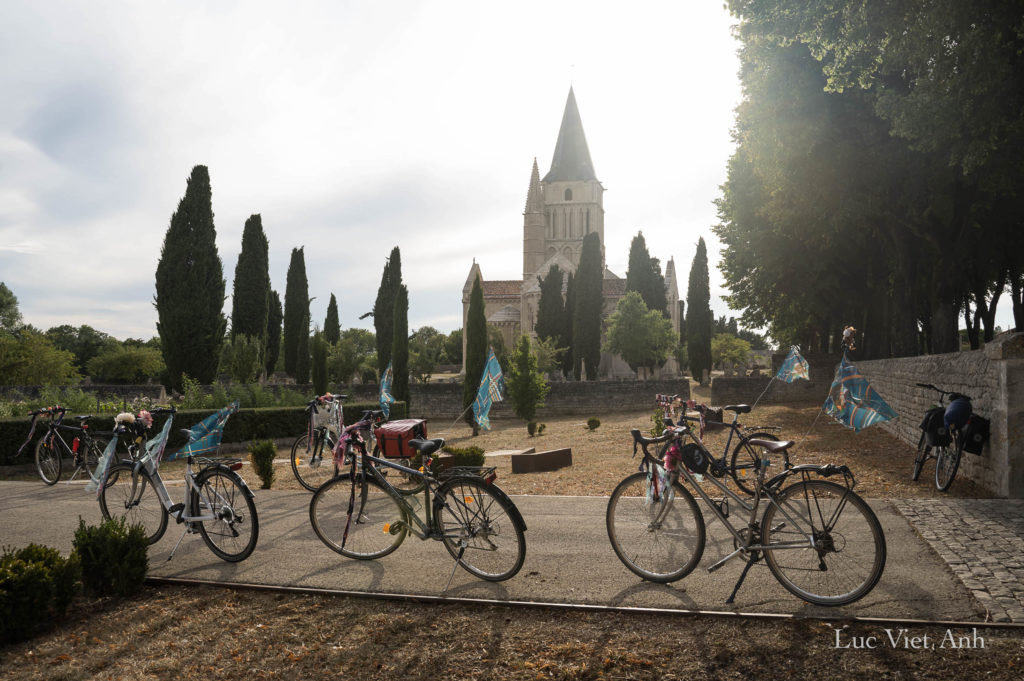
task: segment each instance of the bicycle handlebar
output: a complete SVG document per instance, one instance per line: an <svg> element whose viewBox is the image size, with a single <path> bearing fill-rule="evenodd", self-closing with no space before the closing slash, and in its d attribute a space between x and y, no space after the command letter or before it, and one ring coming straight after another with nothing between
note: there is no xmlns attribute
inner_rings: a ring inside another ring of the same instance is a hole
<svg viewBox="0 0 1024 681"><path fill-rule="evenodd" d="M916 383L917 386L930 389L940 393L943 397L948 395L951 401L959 399L965 399L971 402L972 398L964 394L953 391L944 390L933 385L932 384Z"/></svg>
<svg viewBox="0 0 1024 681"><path fill-rule="evenodd" d="M41 409L28 412L28 415L33 416L42 415L65 414L67 409L58 405L57 406L41 408Z"/></svg>

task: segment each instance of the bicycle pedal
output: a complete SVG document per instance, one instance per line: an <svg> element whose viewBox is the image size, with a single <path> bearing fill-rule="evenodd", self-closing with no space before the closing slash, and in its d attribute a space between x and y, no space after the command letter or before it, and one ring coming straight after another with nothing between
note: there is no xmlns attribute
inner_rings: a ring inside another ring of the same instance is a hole
<svg viewBox="0 0 1024 681"><path fill-rule="evenodd" d="M182 521L182 513L184 509L184 504L180 502L173 505L168 509L168 513L173 517L179 525Z"/></svg>

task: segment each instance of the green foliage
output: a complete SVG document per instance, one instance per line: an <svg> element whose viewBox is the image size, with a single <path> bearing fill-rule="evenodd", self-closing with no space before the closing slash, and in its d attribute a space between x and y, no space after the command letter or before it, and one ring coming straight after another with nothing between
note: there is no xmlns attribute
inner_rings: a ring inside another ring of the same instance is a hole
<svg viewBox="0 0 1024 681"><path fill-rule="evenodd" d="M55 549L35 544L16 550L6 546L0 556L0 643L7 643L28 638L36 632L64 615L68 606L81 587L81 567L76 555L65 558Z"/></svg>
<svg viewBox="0 0 1024 681"><path fill-rule="evenodd" d="M563 339L565 329L564 316L566 312L562 289L565 276L556 263L550 267L547 277L539 278L540 290L535 331L539 339L550 340L562 347L565 343Z"/></svg>
<svg viewBox="0 0 1024 681"><path fill-rule="evenodd" d="M396 400L403 401L410 404L409 381L409 373L408 292L405 284L400 284L397 288L393 308L393 317L392 330L393 334L392 349L392 362L393 372L392 395Z"/></svg>
<svg viewBox="0 0 1024 681"><path fill-rule="evenodd" d="M65 350L73 354L75 367L80 373L86 373L88 367L91 360L101 354L119 349L122 345L117 340L105 333L98 331L87 325L76 328L69 325L61 325L47 330L45 336L51 340L56 348L60 350Z"/></svg>
<svg viewBox="0 0 1024 681"><path fill-rule="evenodd" d="M388 365L392 360L392 347L394 336L393 328L394 318L394 302L399 288L402 284L401 263L400 249L396 245L391 252L383 270L382 277L373 309L377 356L377 366L379 375L383 375Z"/></svg>
<svg viewBox="0 0 1024 681"><path fill-rule="evenodd" d="M487 343L488 337L487 324L484 312L484 302L481 282L478 276L474 281L471 292L469 306L467 311L465 367L463 409L467 409L475 399L487 358ZM475 434L476 428L471 409L464 417L467 423L474 427Z"/></svg>
<svg viewBox="0 0 1024 681"><path fill-rule="evenodd" d="M311 369L312 381L316 394L321 395L326 394L328 387L327 359L328 345L321 331L316 330L312 339L311 354Z"/></svg>
<svg viewBox="0 0 1024 681"><path fill-rule="evenodd" d="M364 368L370 368L370 375L375 379L375 339L372 332L362 329L353 328L343 331L337 344L331 347L328 352L328 375L331 380L346 384L350 383L354 375L360 375Z"/></svg>
<svg viewBox="0 0 1024 681"><path fill-rule="evenodd" d="M258 442L252 442L249 448L250 460L257 475L261 482L261 489L270 489L275 478L274 460L277 450L276 446L273 440L263 440Z"/></svg>
<svg viewBox="0 0 1024 681"><path fill-rule="evenodd" d="M305 384L310 381L311 361L309 323L309 317L307 312L304 322L305 333L300 333L298 341L298 346L296 352L296 363L294 376L297 383Z"/></svg>
<svg viewBox="0 0 1024 681"><path fill-rule="evenodd" d="M103 351L89 361L88 370L90 377L96 382L121 383L143 383L149 379L159 377L165 370L162 352L158 348L121 346Z"/></svg>
<svg viewBox="0 0 1024 681"><path fill-rule="evenodd" d="M265 361L265 368L268 375L275 371L282 349L282 335L283 309L278 291L271 290L268 311L268 320L266 336L267 342L267 347Z"/></svg>
<svg viewBox="0 0 1024 681"><path fill-rule="evenodd" d="M445 359L445 344L447 337L432 327L426 326L419 329L412 333L408 341L409 353L409 366L411 375L421 383L428 383L438 364Z"/></svg>
<svg viewBox="0 0 1024 681"><path fill-rule="evenodd" d="M531 420L527 424L527 428L529 436L533 437L537 430L537 426L538 426L537 422Z"/></svg>
<svg viewBox="0 0 1024 681"><path fill-rule="evenodd" d="M561 338L563 343L567 350L562 356L562 374L567 377L573 375L575 363L574 348L574 321L576 305L576 292L575 273L569 272L566 279L565 313L563 317L563 323L564 327Z"/></svg>
<svg viewBox="0 0 1024 681"><path fill-rule="evenodd" d="M308 381L308 360L300 359L308 353L309 321L309 306L308 287L303 247L292 249L287 276L284 307L283 332L284 371L301 383ZM304 380L299 378L299 366L304 360L306 371ZM305 354L300 347L304 343L306 347Z"/></svg>
<svg viewBox="0 0 1024 681"><path fill-rule="evenodd" d="M603 294L603 263L599 238L597 232L591 232L584 237L580 259L580 264L574 280L576 285L573 318L573 343L574 375L578 380L582 375L585 367L587 380L597 380L600 360L601 345L601 315L604 301Z"/></svg>
<svg viewBox="0 0 1024 681"><path fill-rule="evenodd" d="M221 374L227 374L233 382L242 383L250 383L259 379L264 369L263 346L264 342L261 337L255 337L244 334L237 334L231 339L226 341L222 350L219 370Z"/></svg>
<svg viewBox="0 0 1024 681"><path fill-rule="evenodd" d="M471 445L464 447L458 447L450 445L445 445L442 450L443 451L454 456L453 466L483 466L485 461L485 454L483 449L475 445Z"/></svg>
<svg viewBox="0 0 1024 681"><path fill-rule="evenodd" d="M543 375L538 371L536 358L531 351L530 338L526 335L522 335L510 358L510 365L505 380L509 400L516 415L528 422L532 422L538 408L544 406L544 400L549 390L547 382Z"/></svg>
<svg viewBox="0 0 1024 681"><path fill-rule="evenodd" d="M158 315L157 329L161 339L161 347L167 369L167 385L174 390L180 387L182 374L186 373L204 382L212 381L215 376L226 325L223 309L225 286L222 265L217 250L209 173L205 166L198 165L193 168L184 195L172 216L164 240L156 272L155 303Z"/></svg>
<svg viewBox="0 0 1024 681"><path fill-rule="evenodd" d="M128 525L124 517L105 520L99 525L88 525L80 518L79 526L74 535L73 545L81 563L82 579L86 591L96 596L116 595L129 596L138 592L143 585L148 567L148 539L142 525Z"/></svg>
<svg viewBox="0 0 1024 681"><path fill-rule="evenodd" d="M39 332L26 327L12 332L0 331L0 385L15 385L74 384L80 380L80 376L74 366L74 357L70 352L55 348L50 340Z"/></svg>
<svg viewBox="0 0 1024 681"><path fill-rule="evenodd" d="M231 330L231 338L235 339L240 335L246 335L259 341L261 362L266 336L270 303L269 244L263 229L260 214L253 214L245 221L240 250L234 274L234 283L232 299Z"/></svg>
<svg viewBox="0 0 1024 681"><path fill-rule="evenodd" d="M544 432L546 428L546 424L542 423L541 423L537 425L537 434L538 436L543 435Z"/></svg>
<svg viewBox="0 0 1024 681"><path fill-rule="evenodd" d="M658 437L662 435L666 427L664 419L664 414L662 409L655 409L651 414L650 418L652 425L650 432L651 437Z"/></svg>
<svg viewBox="0 0 1024 681"><path fill-rule="evenodd" d="M710 290L708 264L705 242L701 236L698 242L696 252L693 259L689 276L686 307L687 353L691 374L694 379L703 382L703 371L711 371L711 325L713 317L710 307Z"/></svg>
<svg viewBox="0 0 1024 681"><path fill-rule="evenodd" d="M564 347L555 347L555 339L539 339L533 346L533 352L537 362L537 370L543 375L553 374L560 371L564 355L568 352L568 348Z"/></svg>
<svg viewBox="0 0 1024 681"><path fill-rule="evenodd" d="M335 295L331 293L324 324L324 338L328 344L334 345L339 341L341 332L340 326L338 306Z"/></svg>
<svg viewBox="0 0 1024 681"><path fill-rule="evenodd" d="M587 427L590 431L594 431L600 426L601 422L599 418L595 417L590 417L586 423Z"/></svg>
<svg viewBox="0 0 1024 681"><path fill-rule="evenodd" d="M677 343L677 335L673 329L671 320L656 310L648 310L639 292L630 290L619 302L611 318L604 349L620 355L635 372L641 369L651 370L663 364Z"/></svg>
<svg viewBox="0 0 1024 681"><path fill-rule="evenodd" d="M664 279L660 270L660 264L657 259L650 256L642 232L638 232L631 243L626 278L626 290L639 292L647 309L660 312L663 316L667 316L667 304Z"/></svg>
<svg viewBox="0 0 1024 681"><path fill-rule="evenodd" d="M723 362L729 362L733 364L740 364L745 363L751 352L750 344L746 341L727 333L719 333L712 339L711 348L712 362L717 365Z"/></svg>
<svg viewBox="0 0 1024 681"><path fill-rule="evenodd" d="M444 344L445 361L450 364L462 365L463 356L462 342L463 338L463 331L461 328L453 331L446 337Z"/></svg>
<svg viewBox="0 0 1024 681"><path fill-rule="evenodd" d="M12 331L21 326L21 316L18 305L18 300L14 293L8 288L4 282L0 281L0 331Z"/></svg>

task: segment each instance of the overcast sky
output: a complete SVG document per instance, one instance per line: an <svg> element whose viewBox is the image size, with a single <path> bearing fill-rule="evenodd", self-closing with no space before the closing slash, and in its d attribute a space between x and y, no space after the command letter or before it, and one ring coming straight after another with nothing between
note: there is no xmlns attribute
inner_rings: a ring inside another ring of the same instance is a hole
<svg viewBox="0 0 1024 681"><path fill-rule="evenodd" d="M271 284L283 295L291 248L304 245L314 323L322 323L331 292L338 296L342 327L371 325L356 318L372 308L386 256L397 244L410 297L410 328L431 325L445 332L461 326L461 289L475 256L486 279L516 279L522 276L522 216L533 159L547 172L570 85L574 88L597 176L605 186L607 265L624 277L630 240L641 229L653 256L675 259L682 297L698 237L709 241L713 296L722 293L712 226L716 221L714 204L732 148L730 130L740 93L733 21L718 2L541 2L154 2L0 2L0 278L17 294L24 320L42 329L64 323L87 324L120 338L154 336L154 275L164 234L194 164L209 166L218 246L230 295L245 218L259 212L269 240Z"/></svg>

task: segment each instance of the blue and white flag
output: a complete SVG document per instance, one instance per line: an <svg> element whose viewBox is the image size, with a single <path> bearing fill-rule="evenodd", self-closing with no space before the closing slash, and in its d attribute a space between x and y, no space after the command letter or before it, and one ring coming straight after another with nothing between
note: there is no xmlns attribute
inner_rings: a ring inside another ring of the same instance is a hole
<svg viewBox="0 0 1024 681"><path fill-rule="evenodd" d="M881 398L855 366L848 362L845 354L836 372L829 396L823 407L824 411L844 425L858 431L877 423L891 420L897 417L896 411Z"/></svg>
<svg viewBox="0 0 1024 681"><path fill-rule="evenodd" d="M474 418L478 425L485 430L490 430L489 413L492 403L503 400L504 382L502 370L493 352L493 348L489 348L488 357L473 406Z"/></svg>
<svg viewBox="0 0 1024 681"><path fill-rule="evenodd" d="M804 357L802 357L797 346L792 346L790 351L775 377L790 384L797 379L809 380L809 365Z"/></svg>
<svg viewBox="0 0 1024 681"><path fill-rule="evenodd" d="M189 456L208 456L216 453L221 443L225 426L230 416L238 411L240 403L236 400L228 406L212 414L190 428L187 444L183 447L166 458L167 461Z"/></svg>
<svg viewBox="0 0 1024 681"><path fill-rule="evenodd" d="M390 409L390 405L396 401L391 392L393 380L393 375L392 364L390 361L381 380L379 401L380 407L384 414L385 418L389 418Z"/></svg>

